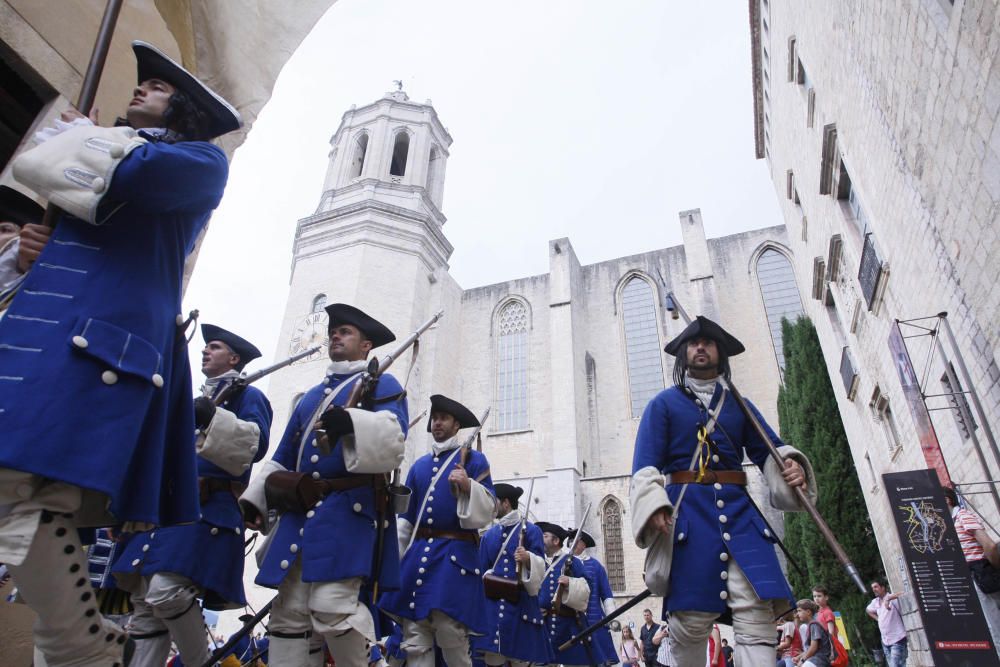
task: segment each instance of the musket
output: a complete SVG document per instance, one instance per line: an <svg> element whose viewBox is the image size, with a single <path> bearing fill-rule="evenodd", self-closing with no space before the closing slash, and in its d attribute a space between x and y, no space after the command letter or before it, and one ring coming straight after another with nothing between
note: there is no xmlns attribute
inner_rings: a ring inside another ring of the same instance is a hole
<svg viewBox="0 0 1000 667"><path fill-rule="evenodd" d="M862 593L866 594L867 590L859 572L823 517L819 513L817 509L801 486L791 487L800 504L806 511L849 576ZM756 416L751 410L738 390L732 382L720 376L720 380L727 387L746 417L768 449L769 455L777 465L779 470L784 470L785 459L781 455Z"/></svg>
<svg viewBox="0 0 1000 667"><path fill-rule="evenodd" d="M563 575L569 576L572 560L575 556L574 554L575 546L579 540L581 532L592 507L592 503L590 503L585 510L583 517L568 548L569 553L563 567ZM552 606L557 612L561 607L561 598L566 588L561 584L557 588L555 595L552 601Z"/></svg>
<svg viewBox="0 0 1000 667"><path fill-rule="evenodd" d="M532 477L529 488L525 510L523 513L520 528L520 532L518 540L518 548L523 548L526 537L527 525L527 510L533 497L533 490L535 479L536 478ZM518 561L516 569L517 580L519 584L522 580L523 564Z"/></svg>
<svg viewBox="0 0 1000 667"><path fill-rule="evenodd" d="M466 439L461 446L459 457L458 466L464 469L468 460L468 456L473 444L476 440L485 424L490 414L490 407L487 407L479 418L479 425L475 427L473 431ZM450 487L453 495L457 497L459 492L457 484L452 483Z"/></svg>
<svg viewBox="0 0 1000 667"><path fill-rule="evenodd" d="M416 417L409 422L407 431L408 431L418 424L423 418L429 410L425 409Z"/></svg>
<svg viewBox="0 0 1000 667"><path fill-rule="evenodd" d="M374 402L375 391L380 378L403 353L412 346L416 344L421 335L437 322L445 314L442 309L422 324L392 351L380 361L375 356L370 360L367 368L353 385L347 400L343 406L344 409L355 408L371 409ZM331 443L318 422L316 445L325 456L331 452Z"/></svg>
<svg viewBox="0 0 1000 667"><path fill-rule="evenodd" d="M343 408L356 408L371 409L374 404L375 393L380 378L405 351L418 343L420 336L443 317L444 311L440 310L421 325L384 358L380 362L376 356L369 363L367 369L354 384ZM391 480L385 479L386 489L376 490L375 496L376 514L376 541L371 579L373 583L372 594L373 603L377 601L379 580L382 567L382 553L384 549L386 522L386 512L389 500L388 495L388 487ZM315 440L317 446L325 455L329 455L331 443L320 423Z"/></svg>
<svg viewBox="0 0 1000 667"><path fill-rule="evenodd" d="M592 507L592 502L587 507L574 537L569 546L569 551L563 569L563 575L569 575L576 544L579 542L581 533ZM557 613L561 607L561 598L565 589L561 583L557 588L555 596L552 602L552 607ZM596 667L597 663L594 656L592 646L590 642L585 642L584 647L589 662L592 666ZM576 623L579 628L583 629L583 622L581 617L584 612L576 612L574 617Z"/></svg>
<svg viewBox="0 0 1000 667"><path fill-rule="evenodd" d="M791 487L800 504L815 524L836 557L840 562L848 575L863 594L868 592L856 567L827 524L801 486ZM728 390L755 431L767 448L770 456L777 465L779 470L784 470L785 461L762 425L732 381L719 375L719 379ZM677 300L675 295L671 291L667 296L667 307L674 317L678 314L684 317L685 322L690 323L690 319Z"/></svg>
<svg viewBox="0 0 1000 667"><path fill-rule="evenodd" d="M277 596L266 604L248 621L221 646L212 652L209 658L201 667L214 667L222 658L222 656L232 649L243 637L247 636L258 623L269 613L273 603Z"/></svg>
<svg viewBox="0 0 1000 667"><path fill-rule="evenodd" d="M629 600L609 614L594 623L558 647L558 651L564 651L569 649L573 644L578 643L588 638L601 628L634 607L654 593L647 589L638 594Z"/></svg>
<svg viewBox="0 0 1000 667"><path fill-rule="evenodd" d="M221 405L235 395L242 391L247 386L274 372L292 364L321 350L324 346L318 345L248 375L241 375L223 389L213 400L216 406Z"/></svg>

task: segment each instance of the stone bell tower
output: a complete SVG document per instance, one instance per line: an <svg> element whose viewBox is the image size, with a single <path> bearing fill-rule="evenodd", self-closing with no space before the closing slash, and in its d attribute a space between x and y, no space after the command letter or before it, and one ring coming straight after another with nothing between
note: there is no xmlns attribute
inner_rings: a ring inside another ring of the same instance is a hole
<svg viewBox="0 0 1000 667"><path fill-rule="evenodd" d="M282 358L326 341L327 316L322 308L329 303L344 302L358 306L390 327L402 340L441 305L436 289L453 249L441 230L447 218L441 213L445 170L452 140L431 104L411 101L400 86L374 102L347 110L331 139L328 169L316 213L297 222L293 250L290 286L276 358ZM318 382L328 361L325 351L274 375L268 392L275 411L273 438L278 438L300 393ZM408 368L408 359L402 359L391 370L401 381ZM411 395L419 386L411 378ZM382 357L392 345L376 352Z"/></svg>

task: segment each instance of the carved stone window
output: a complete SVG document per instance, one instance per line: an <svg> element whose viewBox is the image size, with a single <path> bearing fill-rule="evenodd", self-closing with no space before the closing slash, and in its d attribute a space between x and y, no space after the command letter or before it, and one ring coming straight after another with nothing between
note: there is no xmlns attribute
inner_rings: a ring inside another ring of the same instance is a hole
<svg viewBox="0 0 1000 667"><path fill-rule="evenodd" d="M496 431L501 432L528 429L528 313L524 303L513 299L499 310L495 329L497 333L497 372L496 389L497 415L495 423Z"/></svg>
<svg viewBox="0 0 1000 667"><path fill-rule="evenodd" d="M636 419L641 416L647 404L664 386L661 347L657 325L656 303L652 287L647 281L635 275L628 280L621 292L621 312L623 320L631 407L631 416Z"/></svg>
<svg viewBox="0 0 1000 667"><path fill-rule="evenodd" d="M622 506L615 498L609 498L602 508L601 520L604 543L604 561L608 574L612 591L618 593L626 591L626 582L624 566L624 554L622 536Z"/></svg>

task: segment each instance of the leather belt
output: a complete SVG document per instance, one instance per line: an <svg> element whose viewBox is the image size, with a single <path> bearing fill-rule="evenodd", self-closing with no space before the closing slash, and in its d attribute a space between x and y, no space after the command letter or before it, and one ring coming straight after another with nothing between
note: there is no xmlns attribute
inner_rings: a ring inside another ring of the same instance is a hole
<svg viewBox="0 0 1000 667"><path fill-rule="evenodd" d="M544 609L545 615L550 616L556 615L562 617L575 619L577 616L577 612L571 609L562 606L557 610L553 608Z"/></svg>
<svg viewBox="0 0 1000 667"><path fill-rule="evenodd" d="M324 496L332 492L337 492L370 486L377 489L384 489L386 486L385 474L360 474L341 478L323 478L318 480L314 480L314 484L318 487Z"/></svg>
<svg viewBox="0 0 1000 667"><path fill-rule="evenodd" d="M696 479L698 474L698 471L678 471L667 474L667 484L690 484L695 483L704 485L717 483L724 484L730 484L746 486L747 482L746 473L742 471L720 470L706 469L704 475L700 481Z"/></svg>
<svg viewBox="0 0 1000 667"><path fill-rule="evenodd" d="M208 477L201 477L198 480L200 502L205 504L213 493L221 491L229 492L234 498L238 498L246 488L246 485L240 482L227 479Z"/></svg>
<svg viewBox="0 0 1000 667"><path fill-rule="evenodd" d="M422 526L417 531L417 538L422 539L439 538L463 541L478 544L478 533L447 530L440 530Z"/></svg>

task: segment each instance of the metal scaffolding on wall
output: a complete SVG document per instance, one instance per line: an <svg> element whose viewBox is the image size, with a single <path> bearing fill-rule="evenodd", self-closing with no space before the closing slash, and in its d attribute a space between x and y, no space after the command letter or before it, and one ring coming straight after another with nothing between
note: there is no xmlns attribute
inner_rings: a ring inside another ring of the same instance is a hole
<svg viewBox="0 0 1000 667"><path fill-rule="evenodd" d="M923 364L923 371L916 379L924 409L930 414L945 410L957 413L959 421L965 425L965 431L972 443L983 474L983 481L955 483L956 491L968 502L969 495L990 494L998 515L1000 515L1000 493L977 430L981 431L990 450L995 470L1000 471L1000 449L982 406L980 399L950 325L947 312L941 312L936 315L896 321L902 335L904 347L909 358L914 359L906 340L928 337L930 341ZM936 356L945 370L941 382L950 391L927 393L932 363ZM942 332L947 340L951 353L949 358L941 341ZM962 487L972 487L987 486L986 490L961 491ZM929 421L936 440L937 436L933 420ZM917 332L908 335L903 331L911 331ZM939 405L944 398L947 404ZM974 419L973 409L978 420Z"/></svg>

